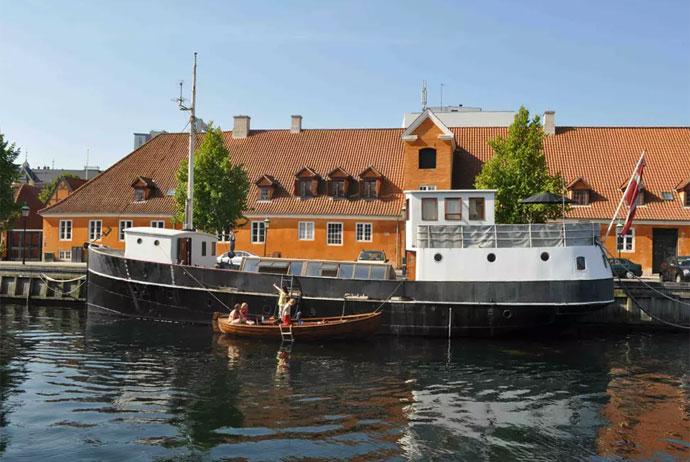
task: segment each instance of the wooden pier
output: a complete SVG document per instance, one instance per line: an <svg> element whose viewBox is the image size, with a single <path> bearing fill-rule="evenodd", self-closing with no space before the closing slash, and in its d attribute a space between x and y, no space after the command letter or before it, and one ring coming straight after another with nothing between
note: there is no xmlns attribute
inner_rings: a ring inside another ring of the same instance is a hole
<svg viewBox="0 0 690 462"><path fill-rule="evenodd" d="M21 300L26 300L46 302L55 301L84 303L86 299L86 263L54 263L28 262L24 265L13 262L0 262L0 298L14 301Z"/></svg>

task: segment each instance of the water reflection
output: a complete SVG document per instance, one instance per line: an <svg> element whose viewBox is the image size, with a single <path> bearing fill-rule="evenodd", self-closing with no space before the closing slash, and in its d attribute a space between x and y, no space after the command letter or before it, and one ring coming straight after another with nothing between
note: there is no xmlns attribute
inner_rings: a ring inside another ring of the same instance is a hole
<svg viewBox="0 0 690 462"><path fill-rule="evenodd" d="M4 306L0 307L0 458L4 460L47 460L59 454L61 460L169 460L181 458L215 460L553 460L613 460L617 458L687 460L689 455L688 338L670 335L574 338L548 342L492 341L434 341L390 338L328 345L301 343L281 349L279 344L215 335L207 328L89 316L71 309Z"/></svg>

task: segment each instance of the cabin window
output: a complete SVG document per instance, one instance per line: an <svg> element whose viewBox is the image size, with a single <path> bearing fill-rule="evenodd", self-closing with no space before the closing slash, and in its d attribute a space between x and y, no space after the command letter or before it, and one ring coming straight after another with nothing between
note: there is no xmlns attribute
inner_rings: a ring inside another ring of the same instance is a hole
<svg viewBox="0 0 690 462"><path fill-rule="evenodd" d="M320 276L320 271L321 263L316 262L312 262L307 264L306 276Z"/></svg>
<svg viewBox="0 0 690 462"><path fill-rule="evenodd" d="M251 227L251 241L253 244L260 243L265 243L265 225L264 221L253 221Z"/></svg>
<svg viewBox="0 0 690 462"><path fill-rule="evenodd" d="M419 150L419 169L436 169L436 150L432 148L424 148Z"/></svg>
<svg viewBox="0 0 690 462"><path fill-rule="evenodd" d="M625 235L620 234L621 228L617 228L617 250L623 252L634 252L634 228L630 227Z"/></svg>
<svg viewBox="0 0 690 462"><path fill-rule="evenodd" d="M363 183L363 197L366 198L375 198L377 197L376 190L377 181L375 180L365 180Z"/></svg>
<svg viewBox="0 0 690 462"><path fill-rule="evenodd" d="M577 270L582 271L584 271L586 268L586 264L585 257L581 256L577 256L579 257L576 257L576 262Z"/></svg>
<svg viewBox="0 0 690 462"><path fill-rule="evenodd" d="M343 223L327 223L327 245L343 245Z"/></svg>
<svg viewBox="0 0 690 462"><path fill-rule="evenodd" d="M421 198L422 206L422 220L429 221L435 221L438 219L438 215L437 198Z"/></svg>
<svg viewBox="0 0 690 462"><path fill-rule="evenodd" d="M354 264L340 264L339 272L339 276L338 277L342 279L351 279L353 276Z"/></svg>
<svg viewBox="0 0 690 462"><path fill-rule="evenodd" d="M89 241L97 241L101 240L102 236L102 220L89 220Z"/></svg>
<svg viewBox="0 0 690 462"><path fill-rule="evenodd" d="M72 220L60 220L59 225L59 240L66 241L72 241Z"/></svg>
<svg viewBox="0 0 690 462"><path fill-rule="evenodd" d="M321 268L321 276L324 277L337 277L338 271L338 265L336 264L323 264Z"/></svg>
<svg viewBox="0 0 690 462"><path fill-rule="evenodd" d="M206 241L202 241L201 244L201 256L206 256L207 248L207 243Z"/></svg>
<svg viewBox="0 0 690 462"><path fill-rule="evenodd" d="M260 260L254 259L245 259L247 258L243 259L243 271L250 272L256 272L259 261Z"/></svg>
<svg viewBox="0 0 690 462"><path fill-rule="evenodd" d="M373 233L372 231L373 227L372 223L356 223L356 241L363 242L373 242Z"/></svg>
<svg viewBox="0 0 690 462"><path fill-rule="evenodd" d="M304 262L300 261L295 261L291 262L290 267L289 274L297 276L300 276L302 273Z"/></svg>
<svg viewBox="0 0 690 462"><path fill-rule="evenodd" d="M359 265L355 265L354 278L357 279L368 279L369 277L369 272L370 266L368 265L361 265L357 264Z"/></svg>
<svg viewBox="0 0 690 462"><path fill-rule="evenodd" d="M584 206L589 205L590 201L590 190L572 190L572 198L575 202L574 206Z"/></svg>
<svg viewBox="0 0 690 462"><path fill-rule="evenodd" d="M216 256L217 252L217 244L216 242L212 242L211 245L211 256Z"/></svg>
<svg viewBox="0 0 690 462"><path fill-rule="evenodd" d="M485 198L469 198L469 220L485 220Z"/></svg>
<svg viewBox="0 0 690 462"><path fill-rule="evenodd" d="M314 240L314 222L298 222L298 240L310 240L308 241Z"/></svg>
<svg viewBox="0 0 690 462"><path fill-rule="evenodd" d="M336 198L344 198L345 196L345 180L333 180L332 183L332 195Z"/></svg>
<svg viewBox="0 0 690 462"><path fill-rule="evenodd" d="M299 180L299 193L300 197L307 197L311 196L311 184L312 180Z"/></svg>
<svg viewBox="0 0 690 462"><path fill-rule="evenodd" d="M259 200L263 201L267 201L270 200L270 194L269 187L260 187L259 190Z"/></svg>
<svg viewBox="0 0 690 462"><path fill-rule="evenodd" d="M154 220L150 222L150 226L154 228L158 228L162 229L165 228L165 222L162 220Z"/></svg>
<svg viewBox="0 0 690 462"><path fill-rule="evenodd" d="M445 198L445 220L461 220L461 198Z"/></svg>
<svg viewBox="0 0 690 462"><path fill-rule="evenodd" d="M370 279L377 279L381 280L386 279L386 271L387 267L382 265L381 266L373 265L371 267Z"/></svg>
<svg viewBox="0 0 690 462"><path fill-rule="evenodd" d="M125 229L129 228L133 226L133 222L130 220L120 220L119 223L119 241L122 241L121 242L125 240Z"/></svg>
<svg viewBox="0 0 690 462"><path fill-rule="evenodd" d="M145 195L144 188L135 188L134 191L134 202L141 202L145 200Z"/></svg>

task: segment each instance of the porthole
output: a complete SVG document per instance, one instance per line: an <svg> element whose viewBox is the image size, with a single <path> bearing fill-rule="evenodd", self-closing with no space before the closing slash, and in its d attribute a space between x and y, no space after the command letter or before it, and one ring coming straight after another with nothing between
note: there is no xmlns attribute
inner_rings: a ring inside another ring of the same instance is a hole
<svg viewBox="0 0 690 462"><path fill-rule="evenodd" d="M496 255L493 253L489 253L487 256L487 260L490 262L494 262L496 259Z"/></svg>
<svg viewBox="0 0 690 462"><path fill-rule="evenodd" d="M142 238L138 238L137 240L137 244L142 244L143 241Z"/></svg>
<svg viewBox="0 0 690 462"><path fill-rule="evenodd" d="M542 252L541 255L541 260L544 261L548 261L550 257L548 252Z"/></svg>
<svg viewBox="0 0 690 462"><path fill-rule="evenodd" d="M161 243L160 242L159 240L155 240L154 243L155 246L157 246Z"/></svg>
<svg viewBox="0 0 690 462"><path fill-rule="evenodd" d="M434 256L434 260L437 262L440 262L443 258L443 257L440 253L436 253Z"/></svg>
<svg viewBox="0 0 690 462"><path fill-rule="evenodd" d="M512 316L512 312L509 310L505 310L502 312L502 316L506 319L510 319Z"/></svg>

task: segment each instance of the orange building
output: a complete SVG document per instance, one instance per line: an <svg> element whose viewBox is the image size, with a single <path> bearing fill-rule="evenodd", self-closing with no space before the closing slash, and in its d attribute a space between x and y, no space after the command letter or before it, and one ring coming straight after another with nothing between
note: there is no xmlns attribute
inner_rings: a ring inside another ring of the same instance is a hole
<svg viewBox="0 0 690 462"><path fill-rule="evenodd" d="M236 226L236 249L260 254L307 258L355 259L362 249L384 250L392 263L401 266L404 254L404 189L473 189L475 176L492 153L487 141L499 135L507 137L508 127L446 127L440 115L427 110L405 129L301 129L301 116L293 116L290 130L251 130L249 116L236 116L233 130L222 134L232 162L244 164L251 182L246 220ZM555 127L554 112L546 112L544 149L549 168L563 173L570 196L579 202L568 213L568 220L592 220L607 224L615 210L625 185L643 148L648 150L645 176L645 204L638 208L637 220L628 236L610 238L606 247L643 264L647 272L657 268L659 260L672 253L690 253L690 151L690 127L670 128ZM125 227L152 225L170 227L174 210L175 173L181 160L187 157L188 134L164 133L147 142L65 199L43 210L45 243L43 251L68 260L86 240L122 249L122 231ZM228 249L221 243L219 253Z"/></svg>

